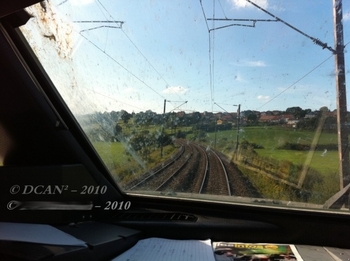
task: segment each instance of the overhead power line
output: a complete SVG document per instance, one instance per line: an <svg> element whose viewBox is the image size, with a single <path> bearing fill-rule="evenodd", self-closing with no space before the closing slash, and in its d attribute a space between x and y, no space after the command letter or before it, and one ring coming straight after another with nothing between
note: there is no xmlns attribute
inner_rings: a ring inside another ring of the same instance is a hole
<svg viewBox="0 0 350 261"><path fill-rule="evenodd" d="M183 103L177 106L171 110L169 111L174 111L182 106L182 105L187 104L188 101L184 101ZM169 102L172 102L168 100L166 100Z"/></svg>
<svg viewBox="0 0 350 261"><path fill-rule="evenodd" d="M218 0L220 6L223 13L226 18L227 18L227 17L224 10L220 0Z"/></svg>
<svg viewBox="0 0 350 261"><path fill-rule="evenodd" d="M265 105L269 103L288 90L294 86L299 82L305 78L314 71L321 66L327 61L334 56L332 55L331 55L323 61L308 72L288 87L276 95L259 107L255 110L258 110L265 106Z"/></svg>
<svg viewBox="0 0 350 261"><path fill-rule="evenodd" d="M265 19L238 19L220 18L209 18L206 20L224 21L228 21L247 22L252 22L252 24L248 24L238 23L226 25L209 29L209 31L212 31L225 28L234 26L251 27L255 27L256 23L259 22L276 22L279 20Z"/></svg>
<svg viewBox="0 0 350 261"><path fill-rule="evenodd" d="M116 25L120 28L122 28L122 26L124 23L124 21L114 21L104 20L96 21L98 20L87 21L84 20L80 21L72 21L75 23L113 23L118 24Z"/></svg>
<svg viewBox="0 0 350 261"><path fill-rule="evenodd" d="M124 24L124 21L111 21L107 20L101 21L87 21L81 20L83 21L72 21L75 23L80 23L97 24L101 24L101 25L86 29L79 31L82 32L89 31L102 28L107 28L122 29L122 25ZM112 23L116 25L103 25L106 24L110 24Z"/></svg>
<svg viewBox="0 0 350 261"><path fill-rule="evenodd" d="M164 97L149 85L145 82L139 77L124 66L109 54L107 53L94 43L89 39L82 34L80 34L81 36L96 48L103 53L115 63L117 64L131 75L143 84L148 88L154 92L156 94L162 98L164 98Z"/></svg>
<svg viewBox="0 0 350 261"><path fill-rule="evenodd" d="M202 0L199 0L201 7L204 18L208 32L210 32L209 25L208 24L206 15L203 7Z"/></svg>
<svg viewBox="0 0 350 261"><path fill-rule="evenodd" d="M285 21L278 17L254 3L250 0L245 0L257 8L274 18L278 21L284 24L294 30L308 38L312 40L315 44L320 46L324 49L328 49L329 50L334 54L336 53L336 51L325 43L320 40L309 35L293 26Z"/></svg>
<svg viewBox="0 0 350 261"><path fill-rule="evenodd" d="M252 24L247 24L237 23L218 27L209 29L208 25L207 23L208 31L211 31L225 28L235 26L251 27L255 27L256 22L280 22L284 24L299 33L308 38L314 42L314 44L321 46L323 49L327 49L333 53L334 54L336 54L336 50L335 50L326 43L323 42L319 39L311 36L285 21L268 11L256 4L250 0L246 0L246 1L267 14L275 19L271 20L273 19L230 19L226 17L227 18L206 18L206 20L225 21L249 22L252 22ZM202 8L203 10L203 5Z"/></svg>
<svg viewBox="0 0 350 261"><path fill-rule="evenodd" d="M212 32L212 39L211 46L212 50L211 55L211 68L212 72L211 81L211 101L212 111L213 109L213 103L215 99L215 32ZM216 1L214 0L213 1L213 16L215 19L216 10L215 5ZM212 21L212 26L215 27L215 20ZM209 36L211 32L212 31L209 31Z"/></svg>
<svg viewBox="0 0 350 261"><path fill-rule="evenodd" d="M170 85L163 77L159 72L152 64L147 58L136 45L132 40L126 33L123 29L122 31L127 38L135 48L140 54L147 62L158 75L165 83L166 85L166 87L170 87Z"/></svg>
<svg viewBox="0 0 350 261"><path fill-rule="evenodd" d="M151 67L158 75L164 82L166 86L166 88L171 86L164 78L155 67L143 53L137 46L133 41L122 28L121 29L123 33L130 42L139 53ZM99 8L101 6L103 9L108 15L111 20L112 18L112 22L113 22L117 23L122 21L116 21L114 18L107 9L101 2L100 0L97 1L99 5L98 4ZM160 93L156 93L163 98L164 98ZM177 92L176 95L180 98L181 98ZM152 88L151 87L152 91L157 92ZM103 14L106 18L107 19L108 19L106 15L104 14ZM125 22L122 22L121 27L122 25ZM147 83L146 86L148 86Z"/></svg>
<svg viewBox="0 0 350 261"><path fill-rule="evenodd" d="M98 46L85 36L85 35L81 34L82 32L100 28L105 27L109 28L111 27L104 25L106 26L101 26L95 27L93 28L80 31L80 35L91 44L96 48L103 53L122 68L152 91L159 96L164 99L164 96L162 95L144 81L139 77L119 62L104 50ZM122 25L124 24L124 21L116 21L101 2L98 0L99 5L100 5L109 16L109 18L107 17L104 13L104 15L107 20L103 21L103 20L96 21L98 20L86 21L73 21L76 23L113 23L117 24L116 28L121 29L122 29ZM155 71L154 65L153 67L152 65L142 53L132 41L126 34L123 30L122 30L125 35L128 39L141 54L151 66ZM162 76L160 75L161 78L166 82ZM112 19L112 21L107 19L110 19L108 18ZM156 72L159 74L157 71Z"/></svg>
<svg viewBox="0 0 350 261"><path fill-rule="evenodd" d="M214 99L213 93L214 89L214 73L213 69L214 66L212 60L213 62L214 56L214 47L213 49L214 41L214 36L212 41L211 32L211 31L209 27L208 20L205 13L203 5L202 0L199 0L199 1L203 15L207 30L208 34L208 50L209 70L209 83L211 98L211 103L213 108L213 104L212 103ZM215 10L213 10L214 15L215 14ZM214 23L216 21L213 21L213 25ZM214 8L215 6L213 2Z"/></svg>

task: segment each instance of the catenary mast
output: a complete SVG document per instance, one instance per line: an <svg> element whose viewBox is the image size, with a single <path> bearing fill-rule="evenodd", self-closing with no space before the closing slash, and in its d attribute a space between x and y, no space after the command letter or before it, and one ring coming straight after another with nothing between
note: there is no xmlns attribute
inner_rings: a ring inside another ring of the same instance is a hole
<svg viewBox="0 0 350 261"><path fill-rule="evenodd" d="M347 117L347 110L346 87L345 69L344 46L343 26L342 22L343 18L342 9L342 0L333 0L334 26L335 48L335 64L336 78L337 112L337 120L338 142L339 165L340 181L340 189L344 188L348 184L350 183L349 171L350 163L349 165L348 133L349 135L348 129L346 117Z"/></svg>

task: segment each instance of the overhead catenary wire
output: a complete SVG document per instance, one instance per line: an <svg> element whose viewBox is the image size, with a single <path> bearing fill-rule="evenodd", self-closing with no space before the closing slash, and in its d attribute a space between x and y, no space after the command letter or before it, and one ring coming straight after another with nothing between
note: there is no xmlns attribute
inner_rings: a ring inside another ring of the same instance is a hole
<svg viewBox="0 0 350 261"><path fill-rule="evenodd" d="M114 21L106 20L79 20L75 21L72 22L76 23L114 23L116 24L121 28L124 23L124 21L118 21L112 20Z"/></svg>
<svg viewBox="0 0 350 261"><path fill-rule="evenodd" d="M211 79L212 77L211 86L211 100L212 112L213 110L213 103L215 99L215 32L213 31L214 32L209 31L209 35L212 34L212 42L211 46L212 50L211 54L212 74ZM213 0L213 18L215 19L216 12L215 4L216 0ZM212 21L212 26L215 27L215 20Z"/></svg>
<svg viewBox="0 0 350 261"><path fill-rule="evenodd" d="M102 26L98 26L91 28L81 30L80 32L84 32L93 30L103 28L109 28L120 29L120 27L114 26L100 25Z"/></svg>
<svg viewBox="0 0 350 261"><path fill-rule="evenodd" d="M139 110L143 110L145 108L141 108L132 104L127 103L111 97L105 94L95 91L95 90L84 87L83 88L89 91L93 92L98 95L104 97L113 101L116 102L132 107Z"/></svg>
<svg viewBox="0 0 350 261"><path fill-rule="evenodd" d="M199 1L201 8L204 18L205 24L206 22L207 31L210 32L209 25L208 24L206 15L204 9L202 2L202 0L199 0Z"/></svg>
<svg viewBox="0 0 350 261"><path fill-rule="evenodd" d="M285 89L276 95L259 107L255 110L259 110L260 109L275 99L294 86L309 75L314 71L321 66L327 61L334 56L332 55L331 55L319 64L309 71L304 75L300 78L294 82L289 86Z"/></svg>
<svg viewBox="0 0 350 261"><path fill-rule="evenodd" d="M183 101L185 102L180 101L183 103L170 110L171 111L169 112L174 111L179 108L183 105L187 103L189 101ZM168 100L167 99L167 101L168 101ZM170 102L170 101L169 100L169 102Z"/></svg>
<svg viewBox="0 0 350 261"><path fill-rule="evenodd" d="M128 35L126 33L122 28L122 31L123 33L135 48L147 62L165 83L168 88L170 85L163 77L159 72L152 64L147 58L141 51ZM109 15L111 19L115 20L112 16L100 1L98 0L98 2L102 7Z"/></svg>
<svg viewBox="0 0 350 261"><path fill-rule="evenodd" d="M170 87L170 85L163 77L159 72L147 58L136 45L132 40L126 33L123 29L122 31L123 33L135 48L146 61L158 75L165 83L166 85L166 87Z"/></svg>
<svg viewBox="0 0 350 261"><path fill-rule="evenodd" d="M294 30L306 37L312 40L315 44L320 46L324 49L328 49L330 51L334 54L336 53L336 51L325 43L320 40L309 35L295 27L278 17L266 10L260 6L256 4L250 0L246 0L246 1L262 11L274 18L280 22L284 24Z"/></svg>
<svg viewBox="0 0 350 261"><path fill-rule="evenodd" d="M288 87L279 93L262 105L255 110L258 110L263 107L267 104L269 103L276 98L291 88L297 83L299 82L310 74L325 63L327 61L334 56L332 55L326 58L326 59L316 66L311 70ZM350 41L344 45L344 49L349 43L350 45ZM349 105L348 106L349 108Z"/></svg>
<svg viewBox="0 0 350 261"><path fill-rule="evenodd" d="M222 26L216 27L211 28L210 31L212 31L226 28L234 26L247 27L252 27L254 28L257 22L276 22L279 20L265 19L238 19L220 18L208 18L208 20L223 21L229 21L248 22L252 22L252 24L242 24L244 23L238 24L236 23Z"/></svg>
<svg viewBox="0 0 350 261"><path fill-rule="evenodd" d="M90 29L80 31L81 36L96 48L108 57L115 63L117 64L131 75L142 83L151 90L158 95L163 99L164 99L164 97L150 86L141 79L136 75L120 63L114 58L94 43L84 35L82 34L81 33L85 31L88 31ZM120 23L121 26L124 22L120 21L116 21L109 13L107 9L103 6L99 0L98 1L98 2L102 7L110 16L111 19L112 17L112 21L109 21L105 14L103 14L107 20L108 21L74 21L77 23L83 23L96 22L100 23L104 22L115 23Z"/></svg>
<svg viewBox="0 0 350 261"><path fill-rule="evenodd" d="M102 28L112 28L121 29L122 26L124 22L122 21L109 21L107 17L104 15L106 19L107 20L81 20L73 21L73 23L80 23L84 24L93 23L102 23L108 24L112 23L117 24L114 26L110 25L104 25L98 26L91 28L85 29L78 32L83 38L95 46L98 50L103 52L104 54L108 56L108 54L103 50L93 43L85 36L80 33L90 31L92 30ZM123 104L137 109L142 110L143 109L139 107L114 98L110 96L89 88L82 86L83 89L93 92L98 95L111 100L115 102ZM66 0L64 1L57 5L59 6L67 2L67 0ZM120 65L119 63L116 64Z"/></svg>
<svg viewBox="0 0 350 261"><path fill-rule="evenodd" d="M227 17L224 10L220 0L218 0L220 6L225 18L227 18Z"/></svg>
<svg viewBox="0 0 350 261"><path fill-rule="evenodd" d="M132 40L126 33L122 28L123 35L124 34L131 43L139 53L151 67L158 75L163 81L165 83L165 87L167 88L172 86L164 79L164 78L160 73L155 67L137 46ZM178 93L175 93L180 99L181 97Z"/></svg>
<svg viewBox="0 0 350 261"><path fill-rule="evenodd" d="M107 27L109 28L111 26L99 26L101 27L93 28L89 29L80 31L80 35L91 44L117 64L126 71L155 93L163 99L165 99L165 97L158 92L139 77L132 72L120 63L114 58L110 55L104 50L103 50L89 39L81 33L87 31L103 27ZM75 21L79 23L96 22L103 22L118 23L120 24L120 28L118 27L119 29L123 29L121 27L124 22L118 21L115 20L101 2L99 0L97 1L101 6L108 14L112 21L109 21L107 15L103 14L107 20L108 21ZM127 35L123 30L122 30L125 36L131 41L134 46L141 54L152 67L154 69L155 69L153 66L137 47ZM164 81L163 77L161 77ZM138 107L133 106L136 108Z"/></svg>
<svg viewBox="0 0 350 261"><path fill-rule="evenodd" d="M127 68L120 63L114 58L109 54L103 50L89 39L87 37L80 33L81 36L87 41L104 54L123 69L126 71L136 79L139 81L152 91L163 99L164 99L164 96L163 96L154 89L140 78L132 72Z"/></svg>
<svg viewBox="0 0 350 261"><path fill-rule="evenodd" d="M211 34L211 30L210 30L208 22L203 5L202 0L199 0L199 1L204 19L208 34L208 53L209 71L209 85L210 93L212 108L213 110L213 103L212 105L213 97L213 91L212 87L213 83L213 77L212 58L212 51Z"/></svg>
<svg viewBox="0 0 350 261"><path fill-rule="evenodd" d="M255 23L258 21L269 22L275 22L278 20L266 19L233 19L223 18L225 19L216 18L216 0L213 0L213 4L212 9L213 11L212 18L207 18L204 10L202 1L200 0L200 3L208 31L209 45L209 66L210 84L209 82L210 88L211 106L212 112L215 98L215 30L221 29L233 26L251 27L255 27ZM248 21L253 23L252 25L246 24L234 24L226 25L218 27L215 27L215 20L227 20ZM209 27L208 21L212 21L212 28ZM221 7L222 7L220 0L218 0ZM222 8L225 17L227 16Z"/></svg>
<svg viewBox="0 0 350 261"><path fill-rule="evenodd" d="M123 29L122 31L123 33L135 48L147 62L153 69L164 82L165 82L167 88L168 87L171 85L163 78L163 77L159 72L147 58L141 51L128 35L126 33ZM98 2L102 7L109 15L111 19L115 20L112 16L100 1L98 0Z"/></svg>
<svg viewBox="0 0 350 261"><path fill-rule="evenodd" d="M214 46L215 40L215 33L211 34L212 31L210 29L207 20L208 20L205 14L202 1L200 0L200 4L202 9L204 19L207 27L208 33L208 48L209 68L209 80L210 96L211 110L213 110L214 92L214 65L215 55L214 50L215 50ZM215 17L215 0L213 0L213 17ZM215 24L215 20L212 21L213 27Z"/></svg>
<svg viewBox="0 0 350 261"><path fill-rule="evenodd" d="M238 26L255 27L255 23L259 21L268 22L280 22L284 24L294 30L306 37L312 40L315 44L320 46L324 49L331 50L332 54L336 54L336 51L325 43L320 40L309 35L295 27L278 17L264 9L258 5L249 0L246 1L262 11L266 13L274 18L274 20L270 19L231 19L227 18L225 14L224 14L226 18L215 18L214 13L212 18L208 18L204 15L205 19L208 21L249 21L253 22L253 26L246 24L232 24L215 28L215 25L211 28L208 27L209 33L215 30L229 27L234 26ZM288 87L281 92L276 95L258 108L257 110L263 107L291 88L297 83L311 73L325 62L330 59L333 55L332 55L314 68L298 80ZM210 76L213 73L210 69ZM209 24L206 22L207 26ZM210 35L209 40L210 42ZM202 8L203 10L203 5Z"/></svg>
<svg viewBox="0 0 350 261"><path fill-rule="evenodd" d="M143 53L134 42L122 28L121 29L122 31L125 36L139 53L151 67L158 75L164 82L166 87L167 88L171 86L164 78L155 67ZM114 18L107 9L101 2L100 0L97 1L99 4L109 16L110 19L112 19L112 21L116 21ZM179 94L177 92L176 95L180 98L181 98ZM104 14L107 19L108 19L106 15Z"/></svg>

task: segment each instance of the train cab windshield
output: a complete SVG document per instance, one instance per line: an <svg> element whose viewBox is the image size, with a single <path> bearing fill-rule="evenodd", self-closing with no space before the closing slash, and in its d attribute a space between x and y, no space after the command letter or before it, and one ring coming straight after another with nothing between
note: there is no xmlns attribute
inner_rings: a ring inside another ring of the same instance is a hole
<svg viewBox="0 0 350 261"><path fill-rule="evenodd" d="M292 208L324 212L333 211L348 213L349 207L346 198L349 192L350 174L348 141L349 125L346 84L348 57L346 51L350 25L350 4L345 0L343 5L325 1L228 0L166 1L49 0L25 8L31 18L17 31L28 44L82 130L86 138L98 155L121 191L128 195L141 195L249 205L270 206L287 209Z"/></svg>

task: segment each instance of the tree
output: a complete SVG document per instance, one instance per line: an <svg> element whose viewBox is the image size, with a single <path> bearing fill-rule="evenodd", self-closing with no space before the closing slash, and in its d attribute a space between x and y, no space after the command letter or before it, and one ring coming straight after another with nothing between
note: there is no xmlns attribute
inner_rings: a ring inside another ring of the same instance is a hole
<svg viewBox="0 0 350 261"><path fill-rule="evenodd" d="M320 112L329 112L329 110L327 106L324 106L320 108Z"/></svg>
<svg viewBox="0 0 350 261"><path fill-rule="evenodd" d="M307 110L303 110L303 109L297 106L295 107L291 107L287 108L286 113L292 114L296 119L299 119L304 118L307 112Z"/></svg>
<svg viewBox="0 0 350 261"><path fill-rule="evenodd" d="M116 141L120 141L120 140L119 138L122 133L122 127L117 123L114 129L114 139L115 137Z"/></svg>
<svg viewBox="0 0 350 261"><path fill-rule="evenodd" d="M122 130L122 127L117 123L114 130L114 134L117 135L121 134Z"/></svg>
<svg viewBox="0 0 350 261"><path fill-rule="evenodd" d="M120 113L121 120L126 124L127 124L129 120L132 116L132 115L127 112L128 111L122 110Z"/></svg>
<svg viewBox="0 0 350 261"><path fill-rule="evenodd" d="M180 138L185 139L186 137L186 133L181 131L182 130L178 130L175 135L176 138Z"/></svg>
<svg viewBox="0 0 350 261"><path fill-rule="evenodd" d="M119 121L119 112L113 111L111 111L110 114L110 118L114 121L116 122Z"/></svg>
<svg viewBox="0 0 350 261"><path fill-rule="evenodd" d="M202 117L200 113L198 112L194 112L191 114L186 115L186 123L187 125L191 125L198 124L201 120Z"/></svg>
<svg viewBox="0 0 350 261"><path fill-rule="evenodd" d="M253 124L257 124L258 122L258 116L254 113L250 114L249 114L247 118L248 123Z"/></svg>

